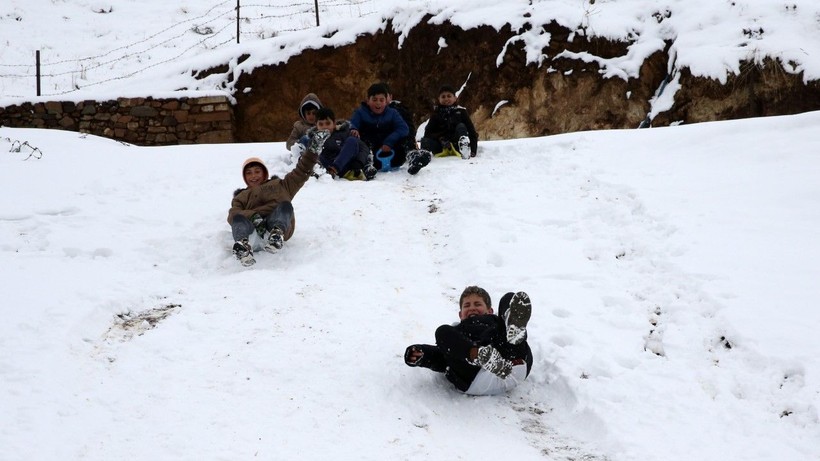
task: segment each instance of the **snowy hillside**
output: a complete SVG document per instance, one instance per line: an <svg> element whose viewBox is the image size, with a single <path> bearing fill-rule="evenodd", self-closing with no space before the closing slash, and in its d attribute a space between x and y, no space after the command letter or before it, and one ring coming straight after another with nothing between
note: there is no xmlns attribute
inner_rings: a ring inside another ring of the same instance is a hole
<svg viewBox="0 0 820 461"><path fill-rule="evenodd" d="M233 189L241 185L240 166L244 158L258 154L278 175L287 171L282 143L142 148L74 133L0 128L0 278L2 282L0 337L0 460L477 459L695 460L799 461L820 459L820 360L817 353L820 212L818 113L795 116L647 130L578 133L538 139L482 143L476 160L437 159L414 178L402 171L382 174L369 183L311 179L296 198L297 233L279 255L259 254L257 265L245 270L232 258L226 214ZM401 355L408 344L432 341L436 326L456 320L456 297L467 284L483 284L497 301L506 290L526 290L535 304L529 335L536 359L530 379L507 396L475 398L458 394L439 375L405 366Z"/></svg>

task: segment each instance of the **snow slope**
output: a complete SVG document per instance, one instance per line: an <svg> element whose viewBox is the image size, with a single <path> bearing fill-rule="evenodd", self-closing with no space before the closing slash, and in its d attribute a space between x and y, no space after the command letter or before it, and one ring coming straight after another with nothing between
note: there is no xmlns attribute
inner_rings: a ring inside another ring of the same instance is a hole
<svg viewBox="0 0 820 461"><path fill-rule="evenodd" d="M245 270L231 256L226 212L245 157L260 155L277 175L289 171L282 143L141 148L77 133L0 128L0 300L0 460L472 459L543 459L804 461L820 459L820 359L817 354L820 211L818 112L803 115L646 130L577 133L543 138L484 142L476 159L439 158L413 178L403 171L381 174L371 183L311 179L295 199L298 230L279 255L259 254L257 265ZM432 341L436 326L456 320L456 297L467 284L482 284L497 301L505 291L526 290L535 304L529 334L536 360L530 378L507 396L475 398L459 394L440 376L402 364L406 345ZM39 160L26 145L15 153L16 141L26 141L41 152Z"/></svg>

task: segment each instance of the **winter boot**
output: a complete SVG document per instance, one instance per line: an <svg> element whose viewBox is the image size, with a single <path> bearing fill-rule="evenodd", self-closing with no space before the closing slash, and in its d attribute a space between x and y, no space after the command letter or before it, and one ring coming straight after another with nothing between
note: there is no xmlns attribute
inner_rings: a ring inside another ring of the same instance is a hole
<svg viewBox="0 0 820 461"><path fill-rule="evenodd" d="M376 175L378 171L372 164L367 164L369 165L366 165L363 171L366 180L372 180Z"/></svg>
<svg viewBox="0 0 820 461"><path fill-rule="evenodd" d="M468 136L461 136L458 141L458 149L460 152L463 159L468 159L472 156L470 144L470 140Z"/></svg>
<svg viewBox="0 0 820 461"><path fill-rule="evenodd" d="M243 239L240 241L236 241L233 247L233 252L236 257L243 266L247 267L253 265L255 262L251 246L249 243L248 239Z"/></svg>
<svg viewBox="0 0 820 461"><path fill-rule="evenodd" d="M347 171L343 176L342 174L342 178L352 181L357 180L368 180L362 170L356 169Z"/></svg>
<svg viewBox="0 0 820 461"><path fill-rule="evenodd" d="M408 153L408 164L409 162L408 173L414 175L418 173L420 169L428 165L432 158L432 153L427 150L413 150Z"/></svg>
<svg viewBox="0 0 820 461"><path fill-rule="evenodd" d="M503 379L505 379L511 373L513 364L512 362L502 357L500 353L491 345L479 347L476 359L479 365L484 369Z"/></svg>
<svg viewBox="0 0 820 461"><path fill-rule="evenodd" d="M284 233L278 226L274 226L271 230L263 246L264 250L270 253L274 253L278 250L283 248L284 242Z"/></svg>
<svg viewBox="0 0 820 461"><path fill-rule="evenodd" d="M309 140L309 145L308 149L310 152L318 154L321 153L323 146L325 142L330 136L330 132L325 130L316 130L312 131L308 134Z"/></svg>
<svg viewBox="0 0 820 461"><path fill-rule="evenodd" d="M509 308L502 313L502 317L507 327L506 333L507 341L512 344L516 345L526 340L527 336L526 326L531 316L531 302L529 296L524 292L518 292L513 295L510 301Z"/></svg>

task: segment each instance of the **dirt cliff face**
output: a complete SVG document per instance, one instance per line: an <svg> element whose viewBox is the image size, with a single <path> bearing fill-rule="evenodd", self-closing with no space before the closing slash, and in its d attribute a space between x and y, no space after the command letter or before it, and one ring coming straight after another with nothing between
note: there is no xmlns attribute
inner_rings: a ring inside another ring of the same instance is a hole
<svg viewBox="0 0 820 461"><path fill-rule="evenodd" d="M280 65L258 68L238 79L235 112L237 142L285 141L297 116L296 107L307 92L316 92L326 106L333 108L339 118L347 118L364 98L367 87L374 82L383 81L389 84L395 97L413 110L416 124L426 119L435 101L438 86L447 83L457 87L467 82L458 102L468 108L482 140L545 135L586 130L637 128L650 110L649 101L665 79L668 59L666 52L657 52L644 62L638 79L602 78L597 64L564 58L551 59L562 51L586 52L605 58L625 56L629 44L598 39L587 39L555 24L544 26L551 35L549 49L542 50L549 58L540 65L526 63L525 50L517 43L508 45L500 65L496 62L508 40L517 34L507 28L497 31L489 26L466 30L447 24L433 25L422 22L409 33L399 49L398 36L388 26L384 33L360 37L354 45L307 51ZM764 66L744 65L742 74L730 78L727 84L693 76L684 69L680 78L682 88L676 95L674 108L653 119L652 126L795 113L820 109L820 82L803 83L801 75L786 73L778 63L769 60ZM440 37L446 41L447 47L439 48Z"/></svg>

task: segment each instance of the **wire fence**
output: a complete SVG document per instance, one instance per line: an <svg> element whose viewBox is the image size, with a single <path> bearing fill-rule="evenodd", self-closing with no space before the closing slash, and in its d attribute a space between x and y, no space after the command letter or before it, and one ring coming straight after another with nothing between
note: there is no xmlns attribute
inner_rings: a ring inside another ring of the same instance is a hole
<svg viewBox="0 0 820 461"><path fill-rule="evenodd" d="M204 50L214 50L232 43L243 43L269 39L285 33L309 29L318 26L322 18L360 18L377 12L377 0L271 0L245 4L240 0L225 0L214 4L196 16L176 21L171 25L146 35L143 39L112 48L95 55L50 61L48 51L41 54L39 50L30 50L32 56L29 62L16 62L0 63L0 94L14 99L35 96L59 96L118 80L124 80L162 65L195 55Z"/></svg>
<svg viewBox="0 0 820 461"><path fill-rule="evenodd" d="M32 158L37 159L42 158L43 154L41 150L35 146L33 146L27 141L22 141L6 137L0 137L0 141L4 141L10 144L9 153L22 153L28 155L23 160L28 160Z"/></svg>

